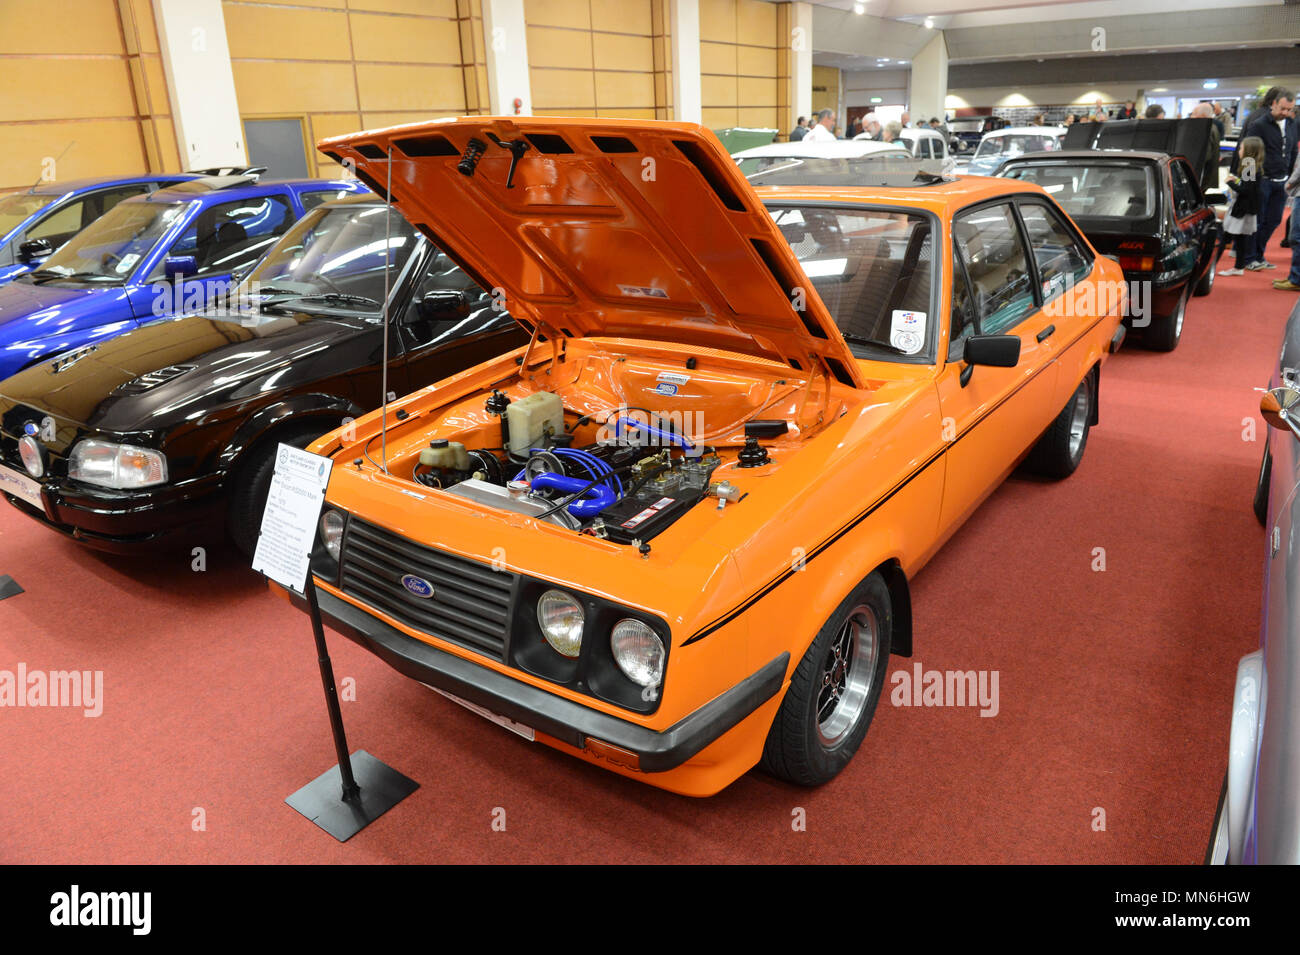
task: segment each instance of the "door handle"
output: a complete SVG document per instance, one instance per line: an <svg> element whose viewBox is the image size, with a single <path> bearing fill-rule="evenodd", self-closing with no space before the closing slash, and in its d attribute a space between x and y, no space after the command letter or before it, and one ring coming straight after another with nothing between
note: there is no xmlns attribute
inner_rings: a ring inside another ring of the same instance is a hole
<svg viewBox="0 0 1300 955"><path fill-rule="evenodd" d="M1056 330L1054 325L1049 325L1038 333L1036 337L1037 342L1041 343L1051 336Z"/></svg>

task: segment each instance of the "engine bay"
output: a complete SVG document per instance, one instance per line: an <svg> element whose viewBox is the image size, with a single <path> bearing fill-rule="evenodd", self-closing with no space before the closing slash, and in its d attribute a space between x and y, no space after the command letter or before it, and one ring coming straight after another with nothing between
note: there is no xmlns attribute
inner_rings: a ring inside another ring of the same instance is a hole
<svg viewBox="0 0 1300 955"><path fill-rule="evenodd" d="M485 401L484 412L499 423L501 445L489 448L468 447L462 442L443 438L430 441L411 470L413 481L484 505L526 515L575 531L622 544L643 545L708 497L721 507L744 496L732 481L711 479L723 460L715 447L692 439L677 422L641 408L620 407L576 416L567 423L562 398L553 392L538 391L515 401L498 389ZM760 467L771 462L767 451L758 442L759 436L774 437L788 432L786 420L747 422L745 444L736 457L736 467Z"/></svg>

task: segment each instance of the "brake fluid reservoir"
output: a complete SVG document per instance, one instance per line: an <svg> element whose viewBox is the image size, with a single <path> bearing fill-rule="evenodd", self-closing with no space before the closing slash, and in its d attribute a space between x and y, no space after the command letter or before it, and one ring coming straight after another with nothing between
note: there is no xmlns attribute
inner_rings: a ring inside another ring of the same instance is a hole
<svg viewBox="0 0 1300 955"><path fill-rule="evenodd" d="M536 392L524 398L511 403L506 410L509 434L509 450L515 455L525 455L531 448L545 446L547 434L561 434L564 425L562 401L558 395L548 392Z"/></svg>
<svg viewBox="0 0 1300 955"><path fill-rule="evenodd" d="M444 439L436 439L430 443L429 447L421 451L419 456L420 464L429 467L461 471L466 471L469 467L469 457L465 444L458 442L450 442Z"/></svg>

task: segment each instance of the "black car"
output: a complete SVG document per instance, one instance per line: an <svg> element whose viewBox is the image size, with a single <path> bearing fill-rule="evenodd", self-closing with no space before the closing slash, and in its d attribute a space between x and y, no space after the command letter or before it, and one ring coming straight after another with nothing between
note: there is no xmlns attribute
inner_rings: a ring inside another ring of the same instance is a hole
<svg viewBox="0 0 1300 955"><path fill-rule="evenodd" d="M1071 127L1060 151L1028 153L1005 161L997 175L1034 182L1044 188L1067 212L1097 250L1119 261L1129 287L1130 310L1124 322L1140 332L1149 347L1167 352L1178 346L1187 302L1192 295L1209 295L1216 273L1214 250L1219 236L1219 222L1201 190L1195 170L1201 161L1189 162L1186 156L1201 157L1208 144L1210 119L1183 120L1128 120Z"/></svg>
<svg viewBox="0 0 1300 955"><path fill-rule="evenodd" d="M241 550L252 552L279 441L305 448L316 437L381 404L384 290L390 289L388 392L400 396L526 343L526 334L504 309L398 214L371 196L327 203L307 215L273 247L222 309L158 322L30 368L0 382L0 493L24 513L92 547L117 553L189 545L205 531L224 524Z"/></svg>

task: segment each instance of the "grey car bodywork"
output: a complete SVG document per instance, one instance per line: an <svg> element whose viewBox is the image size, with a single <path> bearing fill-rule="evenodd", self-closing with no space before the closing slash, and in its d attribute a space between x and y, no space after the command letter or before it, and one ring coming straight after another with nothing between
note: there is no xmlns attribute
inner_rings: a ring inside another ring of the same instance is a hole
<svg viewBox="0 0 1300 955"><path fill-rule="evenodd" d="M1261 647L1239 661L1234 697L1225 793L1214 829L1208 861L1233 863L1300 864L1300 609L1294 605L1300 598L1300 437L1290 429L1267 428L1256 513L1262 513L1265 529L1265 589L1261 627ZM1278 365L1268 387L1300 387L1300 307L1297 303L1288 320Z"/></svg>

